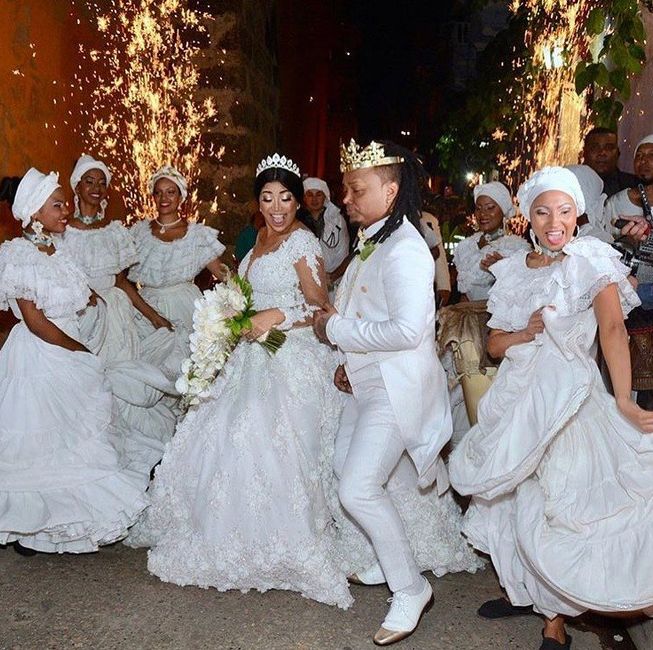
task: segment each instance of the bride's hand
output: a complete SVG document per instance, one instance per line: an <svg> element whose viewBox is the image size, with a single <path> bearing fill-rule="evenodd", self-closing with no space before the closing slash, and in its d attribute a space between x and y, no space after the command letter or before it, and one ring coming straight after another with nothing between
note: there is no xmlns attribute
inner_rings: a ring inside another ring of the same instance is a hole
<svg viewBox="0 0 653 650"><path fill-rule="evenodd" d="M245 338L251 341L254 341L278 325L282 322L279 318L279 310L275 309L268 309L266 310L262 310L251 317L252 327L244 332Z"/></svg>
<svg viewBox="0 0 653 650"><path fill-rule="evenodd" d="M647 411L638 406L630 397L625 398L617 398L616 402L620 412L627 419L638 429L645 433L653 433L653 411Z"/></svg>

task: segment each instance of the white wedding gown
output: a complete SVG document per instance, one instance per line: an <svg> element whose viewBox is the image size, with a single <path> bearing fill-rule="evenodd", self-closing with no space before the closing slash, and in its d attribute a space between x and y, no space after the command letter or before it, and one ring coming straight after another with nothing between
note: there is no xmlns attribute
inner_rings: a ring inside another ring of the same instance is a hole
<svg viewBox="0 0 653 650"><path fill-rule="evenodd" d="M133 545L150 545L148 569L165 581L224 590L281 589L297 591L306 597L345 608L351 604L345 572L337 550L336 532L327 503L327 487L332 481L332 449L342 403L332 381L336 363L334 352L316 340L310 327L289 330L283 347L272 357L261 345L244 341L238 345L215 382L209 398L187 414L167 448L150 490L152 505L127 542ZM301 321L311 312L304 303L294 264L304 258L315 275L321 250L316 237L301 228L292 233L278 249L250 262L251 252L244 259L239 270L251 280L255 309L280 307L293 322Z"/></svg>

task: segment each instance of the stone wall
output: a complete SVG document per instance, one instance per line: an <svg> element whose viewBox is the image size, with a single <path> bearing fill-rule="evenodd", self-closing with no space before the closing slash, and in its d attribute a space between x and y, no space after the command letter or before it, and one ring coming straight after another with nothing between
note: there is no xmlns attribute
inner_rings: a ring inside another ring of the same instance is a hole
<svg viewBox="0 0 653 650"><path fill-rule="evenodd" d="M215 17L209 24L210 43L203 50L199 63L202 74L202 94L213 96L218 107L218 115L203 137L207 153L204 159L198 194L200 202L200 215L222 232L222 237L226 243L233 243L238 232L247 222L252 212L251 200L255 167L263 156L275 151L278 138L278 107L279 101L276 36L277 30L275 0L203 0L200 5ZM211 214L210 207L217 198L217 214Z"/></svg>

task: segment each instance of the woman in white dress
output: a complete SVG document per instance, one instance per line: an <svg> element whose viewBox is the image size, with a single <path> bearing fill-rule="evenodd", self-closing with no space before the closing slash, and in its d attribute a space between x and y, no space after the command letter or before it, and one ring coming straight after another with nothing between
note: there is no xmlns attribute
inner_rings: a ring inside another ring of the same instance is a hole
<svg viewBox="0 0 653 650"><path fill-rule="evenodd" d="M127 279L126 270L137 262L136 250L130 234L121 221L111 220L105 213L107 202L107 188L111 180L111 173L104 163L83 154L77 162L69 180L74 193L75 212L63 235L55 241L57 248L65 252L87 276L89 285L101 299L80 314L80 336L85 345L107 365L121 415L129 426L130 438L117 444L123 452L125 463L148 472L161 459L165 444L172 436L176 422L176 415L165 395L176 395L173 384L179 369L167 366L177 347L176 337L168 328L171 324L145 302L136 289ZM148 331L137 327L139 319L147 318L152 326Z"/></svg>
<svg viewBox="0 0 653 650"><path fill-rule="evenodd" d="M591 237L574 238L577 215L585 211L584 198L576 177L568 170L554 166L537 172L520 189L518 195L523 214L529 216L538 250L532 253L518 253L493 265L496 280L487 305L491 313L488 349L492 356L504 358L493 384L480 403L478 421L453 452L450 462L451 482L460 493L474 495L463 529L475 547L489 554L509 599L486 602L478 613L491 618L514 614L529 605L545 617L542 650L569 649L571 641L564 628L564 618L590 610L622 613L650 608L653 603L653 442L653 413L643 410L631 399L630 360L623 318L639 301L627 278L629 270L619 262L619 254L607 244ZM590 350L598 327L601 344L616 397L607 393Z"/></svg>
<svg viewBox="0 0 653 650"><path fill-rule="evenodd" d="M479 228L478 232L460 242L456 247L454 253L454 263L456 267L458 289L465 299L472 301L487 300L489 290L495 280L489 268L494 262L519 250L530 250L528 243L519 236L505 234L504 221L513 216L515 211L509 190L500 181L474 186L475 216Z"/></svg>
<svg viewBox="0 0 653 650"><path fill-rule="evenodd" d="M200 290L194 283L195 278L205 268L216 278L221 279L225 273L220 258L226 247L218 240L218 231L200 223L191 222L182 216L180 209L188 194L187 182L177 169L167 165L162 167L150 178L149 188L156 204L157 216L151 221L143 220L132 226L131 233L136 245L136 264L130 269L128 277L133 282L138 283L141 297L176 331L182 351L182 358L189 355L188 338L192 330L192 318L195 300L201 296Z"/></svg>
<svg viewBox="0 0 653 650"><path fill-rule="evenodd" d="M167 449L151 488L152 506L130 540L132 544L150 542L148 569L165 581L225 590L284 589L296 591L308 598L346 608L353 602L336 548L335 531L327 504L324 486L332 477L331 451L342 403L331 380L337 363L333 351L318 342L309 326L313 310L327 302L326 281L319 240L295 219L303 193L299 170L293 162L276 154L260 163L254 187L265 222L254 247L241 262L239 272L252 283L255 314L249 337L253 339L274 327L287 332L287 340L273 357L262 346L245 340L239 343L216 380L206 401L188 412Z"/></svg>
<svg viewBox="0 0 653 650"><path fill-rule="evenodd" d="M99 546L121 539L146 505L144 476L119 467L117 450L108 441L113 432L111 393L106 383L101 361L80 342L77 313L87 306L91 293L84 274L65 253L55 249L51 234L63 232L68 212L64 194L53 172L47 176L31 168L20 183L13 206L14 216L22 222L25 236L0 245L0 309L11 308L20 322L13 328L0 353L0 544L17 543L17 550L78 553L95 551Z"/></svg>

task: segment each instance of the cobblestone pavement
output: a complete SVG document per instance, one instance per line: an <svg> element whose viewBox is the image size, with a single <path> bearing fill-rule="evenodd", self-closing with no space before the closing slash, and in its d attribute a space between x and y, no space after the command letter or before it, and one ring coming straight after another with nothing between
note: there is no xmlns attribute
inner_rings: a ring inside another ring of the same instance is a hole
<svg viewBox="0 0 653 650"><path fill-rule="evenodd" d="M351 587L356 601L348 612L309 601L294 593L274 591L265 594L215 591L165 584L146 572L146 551L133 550L118 544L91 555L20 557L10 549L0 550L0 648L27 650L63 649L124 650L138 649L157 650L188 649L251 650L372 650L371 636L385 615L388 593L385 587ZM501 593L491 568L477 574L452 574L436 580L428 573L435 590L435 605L412 637L394 647L400 650L539 649L541 621L533 616L495 622L483 621L474 612L480 603ZM626 650L632 647L627 639L614 641L614 630L599 630L610 643L603 645L596 633L585 626L572 628L573 650L597 650L608 647Z"/></svg>

